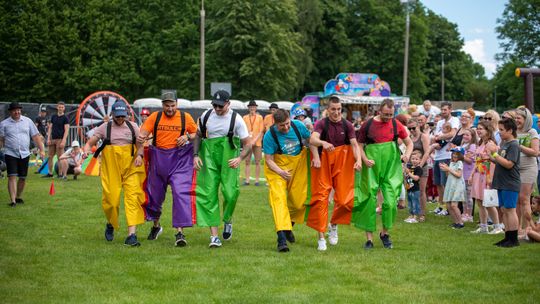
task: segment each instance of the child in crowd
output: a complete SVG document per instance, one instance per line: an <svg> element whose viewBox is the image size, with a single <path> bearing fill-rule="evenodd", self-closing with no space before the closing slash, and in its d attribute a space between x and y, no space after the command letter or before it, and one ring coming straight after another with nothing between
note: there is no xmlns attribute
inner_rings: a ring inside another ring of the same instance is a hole
<svg viewBox="0 0 540 304"><path fill-rule="evenodd" d="M458 206L458 202L465 202L465 183L463 175L463 169L464 149L460 147L451 149L452 152L450 165L441 162L441 170L445 171L448 175L443 198L443 202L447 204L447 209L453 220L453 224L451 226L455 229L462 229L464 226Z"/></svg>
<svg viewBox="0 0 540 304"><path fill-rule="evenodd" d="M431 151L436 150L438 150L445 146L448 142L447 140L436 140L431 146ZM443 124L442 129L442 135L446 135L452 132L452 125L448 122L447 122Z"/></svg>
<svg viewBox="0 0 540 304"><path fill-rule="evenodd" d="M533 222L532 214L529 214L528 219L530 222L529 227L526 228L526 232L527 238L528 239L532 241L540 242L540 217L537 223ZM531 203L531 209L533 214L536 214L540 212L540 196L537 196L532 198Z"/></svg>
<svg viewBox="0 0 540 304"><path fill-rule="evenodd" d="M496 165L492 184L493 188L498 190L499 205L503 212L503 222L506 229L504 239L494 244L500 247L512 247L519 246L518 235L518 226L519 222L516 210L521 183L519 167L520 163L520 146L517 140L517 126L514 120L508 119L502 119L498 124L502 141L502 145L497 153L498 148L495 143L490 143L486 145L486 150L489 154L491 159Z"/></svg>
<svg viewBox="0 0 540 304"><path fill-rule="evenodd" d="M411 156L410 163L408 163L404 171L405 175L405 186L407 190L407 194L409 211L410 215L404 222L411 223L418 223L417 217L420 213L420 195L419 180L422 175L423 171L420 166L421 158L421 151L415 150Z"/></svg>
<svg viewBox="0 0 540 304"><path fill-rule="evenodd" d="M465 151L464 158L463 171L463 175L465 182L465 201L463 205L463 212L462 216L463 222L473 222L473 216L472 211L473 203L473 199L471 195L471 187L469 182L475 165L475 158L474 153L476 149L476 145L477 141L476 132L471 129L467 129L463 131L462 147Z"/></svg>

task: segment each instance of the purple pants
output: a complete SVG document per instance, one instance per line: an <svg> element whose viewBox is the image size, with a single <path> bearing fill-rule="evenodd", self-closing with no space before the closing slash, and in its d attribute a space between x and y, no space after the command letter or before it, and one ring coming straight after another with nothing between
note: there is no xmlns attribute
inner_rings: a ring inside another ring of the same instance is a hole
<svg viewBox="0 0 540 304"><path fill-rule="evenodd" d="M193 146L190 144L183 147L179 147L171 149L162 149L151 146L149 148L150 160L147 179L146 189L148 197L148 203L146 206L146 219L150 221L158 220L162 213L162 206L168 185L171 186L173 202L172 217L172 224L174 228L183 227L192 227L194 221L193 216L194 202L193 161Z"/></svg>

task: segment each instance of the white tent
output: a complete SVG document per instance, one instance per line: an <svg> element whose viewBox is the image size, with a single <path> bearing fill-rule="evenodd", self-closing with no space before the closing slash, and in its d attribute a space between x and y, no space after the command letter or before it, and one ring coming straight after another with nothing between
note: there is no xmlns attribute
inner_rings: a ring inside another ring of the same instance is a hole
<svg viewBox="0 0 540 304"><path fill-rule="evenodd" d="M138 108L148 107L149 108L160 108L162 107L162 103L161 99L155 98L145 98L141 99L135 100L134 104L133 102L133 107Z"/></svg>
<svg viewBox="0 0 540 304"><path fill-rule="evenodd" d="M290 111L292 108L294 104L294 103L287 101L277 101L275 102L274 103L279 106L277 107L280 109L282 109Z"/></svg>
<svg viewBox="0 0 540 304"><path fill-rule="evenodd" d="M247 104L241 101L237 100L230 99L230 108L237 110L242 109L247 109Z"/></svg>
<svg viewBox="0 0 540 304"><path fill-rule="evenodd" d="M201 109L208 109L212 108L211 101L212 100L196 100L191 102L191 106L192 108Z"/></svg>
<svg viewBox="0 0 540 304"><path fill-rule="evenodd" d="M186 99L177 99L177 108L185 109L193 107L192 106L192 102Z"/></svg>
<svg viewBox="0 0 540 304"><path fill-rule="evenodd" d="M258 109L259 110L269 110L270 103L266 101L262 100L253 100L257 103Z"/></svg>

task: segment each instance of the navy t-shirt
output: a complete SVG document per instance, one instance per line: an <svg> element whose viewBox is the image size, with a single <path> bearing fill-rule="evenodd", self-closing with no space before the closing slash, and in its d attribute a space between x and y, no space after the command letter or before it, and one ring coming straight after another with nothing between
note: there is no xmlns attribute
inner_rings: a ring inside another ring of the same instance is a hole
<svg viewBox="0 0 540 304"><path fill-rule="evenodd" d="M64 135L65 127L64 127L66 124L69 125L69 121L66 115L59 116L55 113L51 118L52 127L51 134L51 139L62 139Z"/></svg>

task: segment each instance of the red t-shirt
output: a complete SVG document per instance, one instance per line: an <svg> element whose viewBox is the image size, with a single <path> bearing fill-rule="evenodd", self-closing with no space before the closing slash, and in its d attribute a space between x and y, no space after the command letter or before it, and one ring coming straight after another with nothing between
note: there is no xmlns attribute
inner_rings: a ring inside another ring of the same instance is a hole
<svg viewBox="0 0 540 304"><path fill-rule="evenodd" d="M343 129L343 125L342 121L337 122L333 122L329 119L329 124L325 139L321 138L327 142L331 143L335 147L345 145L345 140L348 136L349 139L356 139L354 127L350 122L346 121L348 132L345 138L345 132ZM322 135L325 124L325 119L320 119L322 120L317 121L314 127L314 131Z"/></svg>
<svg viewBox="0 0 540 304"><path fill-rule="evenodd" d="M382 143L389 142L393 141L394 137L394 132L392 120L390 120L387 122L378 121L373 119L369 132L370 138L376 143ZM367 121L362 124L360 129L356 132L356 138L359 143L366 143L366 133ZM398 137L402 139L406 138L408 136L407 132L405 128L400 122L396 120L397 131L398 133Z"/></svg>

